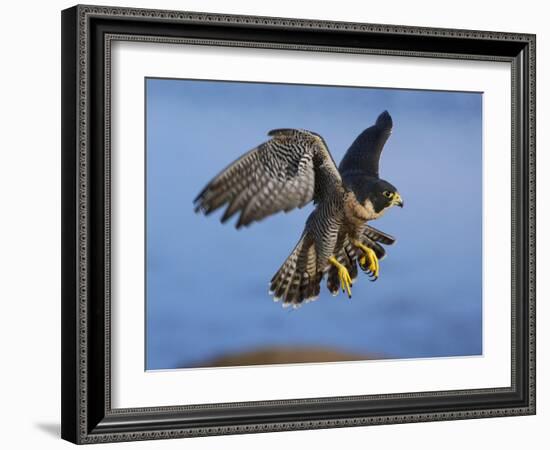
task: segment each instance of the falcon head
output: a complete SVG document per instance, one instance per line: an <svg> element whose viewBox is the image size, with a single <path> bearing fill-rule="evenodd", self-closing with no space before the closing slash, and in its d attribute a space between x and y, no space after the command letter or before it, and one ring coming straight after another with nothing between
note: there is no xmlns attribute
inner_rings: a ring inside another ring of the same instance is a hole
<svg viewBox="0 0 550 450"><path fill-rule="evenodd" d="M394 206L398 206L402 208L404 205L404 201L395 187L389 182L380 179L374 184L372 192L366 197L373 205L375 211L379 212L387 208Z"/></svg>
<svg viewBox="0 0 550 450"><path fill-rule="evenodd" d="M390 207L395 206L403 207L404 201L396 188L390 183L382 179L369 178L371 179L363 179L361 183L356 183L353 189L357 199L367 210L373 211L377 216Z"/></svg>

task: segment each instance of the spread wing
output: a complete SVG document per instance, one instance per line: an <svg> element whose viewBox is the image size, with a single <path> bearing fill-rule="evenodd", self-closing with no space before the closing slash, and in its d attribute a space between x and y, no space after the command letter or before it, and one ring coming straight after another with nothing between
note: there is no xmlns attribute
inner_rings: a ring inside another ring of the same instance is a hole
<svg viewBox="0 0 550 450"><path fill-rule="evenodd" d="M359 174L379 178L379 162L382 150L391 133L393 124L392 118L388 112L384 111L377 119L376 123L372 126L364 130L355 140L347 151L339 166L340 173L344 179L355 174Z"/></svg>
<svg viewBox="0 0 550 450"><path fill-rule="evenodd" d="M277 129L269 132L271 139L248 152L235 161L210 181L194 201L196 211L208 214L223 206L228 205L220 221L225 222L234 215L241 212L235 227L247 226L254 221L258 221L281 210L287 212L295 208L304 206L312 200L321 201L329 190L333 189L336 184L341 184L340 174L324 141L319 135L305 130L285 129Z"/></svg>

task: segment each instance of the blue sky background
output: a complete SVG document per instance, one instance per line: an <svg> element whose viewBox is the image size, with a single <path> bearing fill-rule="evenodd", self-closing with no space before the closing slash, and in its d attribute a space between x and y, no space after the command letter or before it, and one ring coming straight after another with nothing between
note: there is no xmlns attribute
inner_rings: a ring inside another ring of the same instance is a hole
<svg viewBox="0 0 550 450"><path fill-rule="evenodd" d="M164 369L192 366L217 356L275 346L324 346L341 351L401 358L479 355L482 351L482 217L482 94L470 93L180 80L146 79L147 131L147 242L146 369ZM233 222L223 225L218 221L224 209L208 217L194 214L192 201L205 184L238 156L266 140L268 131L275 128L305 128L323 135L337 163L358 134L373 123L380 112L387 109L394 119L394 129L382 155L380 175L396 186L405 200L404 209L394 208L373 225L397 237L397 244L387 248L388 256L381 263L381 278L373 284L361 273L353 288L352 301L342 294L332 298L323 282L320 299L297 309L284 309L268 295L268 282L296 244L312 205L288 214L280 213L243 230L235 230Z"/></svg>

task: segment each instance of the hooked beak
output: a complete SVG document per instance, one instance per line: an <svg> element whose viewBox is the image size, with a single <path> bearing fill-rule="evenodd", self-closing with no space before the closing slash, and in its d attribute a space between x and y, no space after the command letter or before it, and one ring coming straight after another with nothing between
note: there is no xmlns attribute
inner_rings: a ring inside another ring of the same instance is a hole
<svg viewBox="0 0 550 450"><path fill-rule="evenodd" d="M391 202L391 206L398 206L402 208L404 206L404 202L402 198L399 193L396 192L393 197Z"/></svg>

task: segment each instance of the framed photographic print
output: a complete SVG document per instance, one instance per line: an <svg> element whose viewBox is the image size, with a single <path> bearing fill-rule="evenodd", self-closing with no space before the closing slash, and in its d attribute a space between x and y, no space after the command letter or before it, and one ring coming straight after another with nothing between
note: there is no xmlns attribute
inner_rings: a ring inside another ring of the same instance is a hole
<svg viewBox="0 0 550 450"><path fill-rule="evenodd" d="M535 414L535 35L91 6L76 6L62 12L62 278L62 437L76 443L88 443Z"/></svg>

